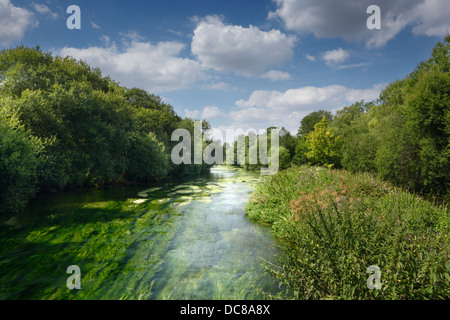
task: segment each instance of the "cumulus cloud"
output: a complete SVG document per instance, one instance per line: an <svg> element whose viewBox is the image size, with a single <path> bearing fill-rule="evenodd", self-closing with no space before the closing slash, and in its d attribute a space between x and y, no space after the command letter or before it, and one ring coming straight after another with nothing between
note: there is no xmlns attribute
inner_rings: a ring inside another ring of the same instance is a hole
<svg viewBox="0 0 450 320"><path fill-rule="evenodd" d="M318 87L308 86L295 89L290 89L284 92L277 91L257 90L252 93L248 100L240 100L236 102L236 105L242 108L262 107L275 110L296 110L316 108L326 108L343 106L348 103L352 103L363 99L369 101L377 99L385 84L378 84L369 89L355 89L349 88L339 85L332 85L324 87Z"/></svg>
<svg viewBox="0 0 450 320"><path fill-rule="evenodd" d="M345 106L361 100L370 101L377 99L381 91L387 84L379 84L367 89L355 89L337 85L333 85L325 87L303 87L295 89L291 89L284 92L276 91L258 90L253 92L247 100L242 100L236 101L236 108L220 116L227 121L221 121L219 126L213 126L217 131L214 138L222 139L221 134L225 135L226 129L247 131L251 129L257 131L264 130L270 126L284 127L293 134L296 134L300 123L301 119L312 112L322 109L335 112ZM200 115L201 111L194 111L196 116ZM233 140L227 136L225 140L229 142Z"/></svg>
<svg viewBox="0 0 450 320"><path fill-rule="evenodd" d="M129 87L137 87L145 89L151 92L162 92L186 88L200 79L204 77L203 71L201 65L197 62L187 58L183 58L178 55L184 47L183 43L175 42L160 42L155 45L144 41L135 35L131 35L124 42L124 48L120 51L114 42L104 47L90 47L85 49L71 48L66 47L59 51L61 56L71 56L77 59L84 60L91 65L100 68L104 74L108 75L122 84Z"/></svg>
<svg viewBox="0 0 450 320"><path fill-rule="evenodd" d="M194 110L184 109L185 115L188 119L189 118L197 120L199 118L200 112L198 110Z"/></svg>
<svg viewBox="0 0 450 320"><path fill-rule="evenodd" d="M433 36L441 36L450 29L450 21L448 17L450 10L450 0L379 0L375 2L371 0L342 0L338 1L332 0L274 0L279 8L275 11L269 13L269 18L280 18L288 30L311 33L320 38L340 37L346 40L365 42L367 47L381 47L408 26L413 26L412 33ZM381 30L368 30L366 23L369 16L366 11L371 4L377 4L381 9Z"/></svg>
<svg viewBox="0 0 450 320"><path fill-rule="evenodd" d="M219 16L208 16L203 19L197 19L197 26L195 30L191 45L192 52L205 67L221 71L230 71L248 76L255 75L264 71L270 66L279 64L286 60L291 58L293 54L293 50L296 40L296 36L289 36L277 30L263 31L258 28L250 25L247 29L241 26L231 25L226 25Z"/></svg>
<svg viewBox="0 0 450 320"><path fill-rule="evenodd" d="M450 31L450 21L449 17L450 13L450 1L444 0L425 0L421 5L417 7L416 14L419 18L420 23L414 26L413 33L418 34L424 34L430 36L441 36L445 34Z"/></svg>
<svg viewBox="0 0 450 320"><path fill-rule="evenodd" d="M238 109L229 112L228 117L233 123L227 127L233 128L250 127L257 129L266 128L272 125L280 127L284 126L291 131L296 131L302 118L315 110L322 109L331 111L335 111L345 106L361 100L369 101L376 100L386 84L377 84L370 88L366 89L354 89L339 85L332 85L324 87L318 87L308 86L289 90L282 92L279 91L259 90L254 91L247 100L239 100L235 102Z"/></svg>
<svg viewBox="0 0 450 320"><path fill-rule="evenodd" d="M349 53L341 48L338 48L338 49L327 51L323 54L322 58L328 66L339 64L345 61L349 58Z"/></svg>
<svg viewBox="0 0 450 320"><path fill-rule="evenodd" d="M274 81L279 81L288 80L292 77L291 76L289 73L280 71L278 70L271 70L261 75L262 78L266 78L271 80Z"/></svg>
<svg viewBox="0 0 450 320"><path fill-rule="evenodd" d="M194 110L184 109L184 110L186 117L188 117L192 119L204 119L209 120L215 118L222 117L226 117L225 113L221 111L219 107L212 105L214 106L205 106L202 111L198 110Z"/></svg>
<svg viewBox="0 0 450 320"><path fill-rule="evenodd" d="M354 103L361 100L370 101L376 100L387 84L377 84L370 88L366 89L359 89L349 88L339 85L332 85L324 87L316 87L310 86L287 90L283 92L279 91L259 90L254 91L247 100L240 100L235 102L237 108L233 109L223 116L228 120L215 128L224 134L226 129L236 130L241 129L245 131L250 129L259 130L268 128L269 126L284 127L293 134L296 134L300 123L301 119L314 111L321 109L335 112L343 107ZM221 134L216 134L215 137L219 138Z"/></svg>
<svg viewBox="0 0 450 320"><path fill-rule="evenodd" d="M33 12L30 11L24 8L14 6L9 0L0 0L0 44L7 46L12 42L16 40L20 40L24 35L27 30L38 26L38 23L34 16Z"/></svg>
<svg viewBox="0 0 450 320"><path fill-rule="evenodd" d="M222 117L224 116L224 113L216 106L207 106L203 108L202 117L204 119L209 119L213 118Z"/></svg>

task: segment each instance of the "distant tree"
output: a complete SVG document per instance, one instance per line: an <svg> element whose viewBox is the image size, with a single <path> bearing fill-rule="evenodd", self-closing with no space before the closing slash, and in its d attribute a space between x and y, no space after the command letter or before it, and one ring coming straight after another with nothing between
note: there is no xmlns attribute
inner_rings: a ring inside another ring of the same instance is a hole
<svg viewBox="0 0 450 320"><path fill-rule="evenodd" d="M342 137L341 148L339 152L342 166L353 172L360 171L371 172L375 171L374 163L377 147L377 140L370 128L369 123L372 118L366 113L374 106L373 102L367 103L361 101L349 106L347 106L337 111L330 128L335 135Z"/></svg>
<svg viewBox="0 0 450 320"><path fill-rule="evenodd" d="M304 137L299 137L295 149L295 153L292 160L293 163L298 166L308 164L308 159L306 155L307 151L308 153L308 148L306 142L306 138Z"/></svg>
<svg viewBox="0 0 450 320"><path fill-rule="evenodd" d="M291 161L291 157L290 153L288 149L282 146L280 146L279 149L279 170L283 170L288 168L290 165Z"/></svg>
<svg viewBox="0 0 450 320"><path fill-rule="evenodd" d="M290 161L295 154L295 152L296 146L298 142L296 137L292 135L289 131L284 128L286 127L282 127L279 132L280 139L279 144L283 147L287 149L290 155Z"/></svg>
<svg viewBox="0 0 450 320"><path fill-rule="evenodd" d="M333 119L332 113L328 111L323 110L319 110L309 114L302 119L301 122L297 135L299 137L305 137L311 132L314 130L314 126L321 121L323 117L325 117L327 121L331 123Z"/></svg>

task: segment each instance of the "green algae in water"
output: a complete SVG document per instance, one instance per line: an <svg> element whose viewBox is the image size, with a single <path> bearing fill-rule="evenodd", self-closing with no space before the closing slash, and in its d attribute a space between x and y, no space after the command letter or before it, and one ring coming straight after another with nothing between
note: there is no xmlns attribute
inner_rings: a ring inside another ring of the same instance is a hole
<svg viewBox="0 0 450 320"><path fill-rule="evenodd" d="M0 217L0 269L0 299L230 299L258 299L263 297L262 292L276 293L277 285L263 272L261 260L270 260L277 251L277 246L267 227L252 223L245 218L243 208L250 195L249 181L255 181L254 175L248 176L237 170L212 169L212 176L207 179L199 179L191 185L187 184L149 188L125 188L56 194L31 204L28 211L17 215ZM81 290L69 290L66 286L67 277L66 270L69 265L78 265L81 270Z"/></svg>

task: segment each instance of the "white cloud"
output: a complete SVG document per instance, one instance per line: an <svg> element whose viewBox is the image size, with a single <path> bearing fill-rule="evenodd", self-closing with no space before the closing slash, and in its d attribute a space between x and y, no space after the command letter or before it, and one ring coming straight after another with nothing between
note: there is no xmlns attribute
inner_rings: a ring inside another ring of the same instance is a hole
<svg viewBox="0 0 450 320"><path fill-rule="evenodd" d="M339 70L354 68L357 68L366 67L370 65L371 64L367 62L363 62L361 63L352 64L346 65L341 65L336 68ZM364 69L367 70L367 68Z"/></svg>
<svg viewBox="0 0 450 320"><path fill-rule="evenodd" d="M148 42L137 41L142 38L131 33L131 40L124 41L124 50L119 50L114 42L110 45L105 47L90 47L85 49L71 48L64 48L60 51L60 55L64 56L68 55L78 59L84 60L91 65L100 68L105 75L109 75L115 80L128 87L139 87L154 93L186 88L200 79L204 77L203 71L199 63L190 59L179 57L180 52L185 46L178 42L160 42L155 45Z"/></svg>
<svg viewBox="0 0 450 320"><path fill-rule="evenodd" d="M24 35L27 30L38 26L38 23L34 16L32 12L26 9L14 6L9 0L0 0L0 44L7 46L12 42L16 40L20 40Z"/></svg>
<svg viewBox="0 0 450 320"><path fill-rule="evenodd" d="M32 5L33 7L38 13L43 14L48 14L51 18L55 19L58 18L58 14L54 12L47 6L42 4L38 4L34 2L32 2Z"/></svg>
<svg viewBox="0 0 450 320"><path fill-rule="evenodd" d="M349 53L341 48L338 48L338 49L327 51L323 54L322 58L326 63L329 66L342 63L342 62L346 61L349 57Z"/></svg>
<svg viewBox="0 0 450 320"><path fill-rule="evenodd" d="M227 91L230 90L239 90L239 88L234 86L232 86L228 83L220 81L218 82L214 82L206 85L202 85L201 87L202 89L213 90Z"/></svg>
<svg viewBox="0 0 450 320"><path fill-rule="evenodd" d="M313 63L316 59L314 56L307 54L306 53L306 57L309 61L313 61Z"/></svg>
<svg viewBox="0 0 450 320"><path fill-rule="evenodd" d="M215 118L222 117L226 117L226 114L220 110L220 108L216 106L205 106L202 111L198 110L194 110L184 109L185 116L194 119L204 119L209 120Z"/></svg>
<svg viewBox="0 0 450 320"><path fill-rule="evenodd" d="M185 115L186 117L197 120L198 119L199 119L200 112L198 110L194 110L184 109Z"/></svg>
<svg viewBox="0 0 450 320"><path fill-rule="evenodd" d="M441 36L445 34L450 31L450 1L446 0L425 0L421 5L417 7L417 14L416 14L419 18L421 23L415 26L412 31L416 34L424 34L430 36Z"/></svg>
<svg viewBox="0 0 450 320"><path fill-rule="evenodd" d="M288 30L304 33L312 33L319 38L325 38L340 37L349 41L365 42L367 47L381 47L403 30L409 26L413 26L412 33L431 36L443 36L450 28L450 19L448 18L450 10L450 0L379 0L375 2L371 0L342 0L338 1L332 0L274 0L278 7L276 11L269 13L269 18L280 18ZM381 30L368 30L366 23L369 16L366 11L371 4L377 4L381 10Z"/></svg>
<svg viewBox="0 0 450 320"><path fill-rule="evenodd" d="M247 29L241 26L229 25L224 24L221 18L217 16L207 16L206 18L199 20L193 36L191 47L193 54L197 56L202 65L206 67L221 71L230 71L248 76L255 75L262 72L270 66L279 64L286 60L291 58L293 54L293 48L297 38L293 36L287 36L278 30L264 31L250 25Z"/></svg>
<svg viewBox="0 0 450 320"><path fill-rule="evenodd" d="M381 91L384 87L384 84L378 84L369 89L353 89L338 85L332 85L325 87L318 87L308 86L295 89L290 89L284 92L276 91L257 90L252 93L248 100L238 100L235 105L244 109L253 108L265 108L278 111L287 110L295 111L310 110L316 108L323 108L340 107L363 99L369 101L377 99Z"/></svg>
<svg viewBox="0 0 450 320"><path fill-rule="evenodd" d="M111 42L111 40L109 36L103 35L100 37L100 41L106 46L109 46Z"/></svg>
<svg viewBox="0 0 450 320"><path fill-rule="evenodd" d="M205 119L209 119L213 118L222 117L224 116L224 114L218 107L214 106L205 106L202 113L202 118Z"/></svg>
<svg viewBox="0 0 450 320"><path fill-rule="evenodd" d="M288 90L284 92L277 91L257 90L253 92L247 100L241 100L234 102L239 109L230 111L228 117L233 125L227 126L231 128L249 128L262 129L273 125L279 127L283 126L295 133L302 118L310 113L319 109L334 111L348 105L361 100L369 101L376 100L386 84L379 84L367 89L357 89L349 88L339 85L332 85L325 87L314 87L310 86L293 89Z"/></svg>
<svg viewBox="0 0 450 320"><path fill-rule="evenodd" d="M261 75L262 78L266 78L271 80L274 81L278 81L289 80L291 77L289 73L276 70L271 70Z"/></svg>

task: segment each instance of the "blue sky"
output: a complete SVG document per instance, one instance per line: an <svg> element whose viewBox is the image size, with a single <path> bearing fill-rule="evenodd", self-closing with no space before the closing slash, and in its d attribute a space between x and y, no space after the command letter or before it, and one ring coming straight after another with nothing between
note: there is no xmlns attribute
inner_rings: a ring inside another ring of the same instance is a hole
<svg viewBox="0 0 450 320"><path fill-rule="evenodd" d="M85 60L125 86L142 88L163 97L180 115L198 119L206 118L216 129L262 129L272 125L285 127L295 133L302 118L310 112L320 109L335 111L360 99L375 100L385 85L410 73L419 62L428 58L434 45L450 30L450 0L241 0L216 1L212 0L121 1L79 0L62 1L50 0L0 0L0 48L7 48L21 44L39 47L56 55L68 55ZM71 5L78 5L81 10L81 30L68 30L66 8ZM368 5L377 4L381 10L381 30L368 30L366 23L370 15L366 13Z"/></svg>

